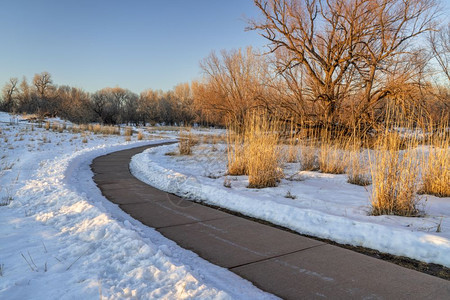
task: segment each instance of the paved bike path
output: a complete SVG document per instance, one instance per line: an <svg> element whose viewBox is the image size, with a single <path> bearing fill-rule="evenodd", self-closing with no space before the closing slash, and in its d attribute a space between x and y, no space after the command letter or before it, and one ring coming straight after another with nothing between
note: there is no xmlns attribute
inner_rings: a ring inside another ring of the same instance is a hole
<svg viewBox="0 0 450 300"><path fill-rule="evenodd" d="M136 179L129 171L129 163L132 156L157 145L149 145L116 152L94 159L91 167L94 173L94 180L106 198L120 207L124 211L142 223L153 228L182 247L192 251L212 263L226 268L251 282L261 289L286 299L450 299L450 281L438 278L355 252L226 213L222 211L189 201L154 188Z"/></svg>

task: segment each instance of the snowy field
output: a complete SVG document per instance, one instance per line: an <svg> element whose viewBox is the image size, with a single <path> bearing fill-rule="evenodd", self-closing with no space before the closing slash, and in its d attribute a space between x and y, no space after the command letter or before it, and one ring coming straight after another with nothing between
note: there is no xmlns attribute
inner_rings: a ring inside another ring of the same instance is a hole
<svg viewBox="0 0 450 300"><path fill-rule="evenodd" d="M440 198L422 194L422 209L427 214L423 217L370 216L370 186L365 188L347 183L347 175L334 175L315 172L301 172L299 163L286 164L284 174L291 180L283 179L277 188L251 189L247 188L248 180L247 176L226 176L226 164L227 154L225 145L202 144L194 148L194 154L190 156L174 156L165 154L176 152L177 144L150 149L133 157L131 167L133 174L141 180L160 189L191 199L226 208L253 217L265 220L291 229L303 234L329 239L339 243L365 247L400 256L405 256L425 262L435 263L450 267L450 198Z"/></svg>
<svg viewBox="0 0 450 300"><path fill-rule="evenodd" d="M105 136L89 133L84 136L65 131L61 133L49 131L19 120L12 125L8 114L0 113L0 219L0 299L193 299L271 299L275 297L257 289L247 281L226 270L210 264L191 252L184 250L152 229L147 227L132 219L115 205L106 200L93 182L89 165L95 157L114 151L160 141L137 141L134 135L128 143L123 136Z"/></svg>

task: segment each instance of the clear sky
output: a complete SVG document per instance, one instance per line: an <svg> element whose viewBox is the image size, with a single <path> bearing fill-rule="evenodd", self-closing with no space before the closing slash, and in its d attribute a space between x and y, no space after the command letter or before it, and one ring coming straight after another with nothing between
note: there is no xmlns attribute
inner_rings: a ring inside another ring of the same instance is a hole
<svg viewBox="0 0 450 300"><path fill-rule="evenodd" d="M99 1L95 0L9 0L0 2L0 87L12 76L21 79L24 74L30 82L35 73L50 71L55 84L76 86L90 92L106 87L120 86L138 93L148 88L168 90L178 83L200 78L199 61L205 57L213 50L232 49L251 45L256 48L261 48L266 42L255 32L245 32L246 18L258 17L258 11L251 0L120 0Z"/></svg>

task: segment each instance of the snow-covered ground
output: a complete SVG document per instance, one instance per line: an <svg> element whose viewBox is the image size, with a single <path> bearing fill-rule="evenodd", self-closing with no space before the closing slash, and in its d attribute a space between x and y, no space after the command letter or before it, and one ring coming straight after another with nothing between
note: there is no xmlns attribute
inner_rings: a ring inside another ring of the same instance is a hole
<svg viewBox="0 0 450 300"><path fill-rule="evenodd" d="M13 125L9 124L10 116L0 112L0 203L7 204L0 207L0 299L155 299L159 298L170 299L270 299L274 297L257 289L247 281L228 271L208 263L193 253L182 249L153 229L145 226L130 217L104 198L92 180L92 173L88 165L96 157L110 152L159 141L137 141L133 135L131 142L125 142L125 137L88 134L84 143L84 136L67 132L59 133L46 130L19 120Z"/></svg>
<svg viewBox="0 0 450 300"><path fill-rule="evenodd" d="M173 156L164 154L176 151L177 144L150 149L133 157L131 164L131 169L134 175L141 180L160 189L180 195L194 200L203 201L286 227L303 234L329 239L341 243L370 248L396 255L405 256L426 262L435 263L450 267L450 198L438 198L433 196L423 195L422 202L426 217L370 216L370 187L366 188L347 183L347 175L333 175L315 172L301 172L299 163L286 164L284 173L293 180L282 180L278 187L262 189L247 189L248 178L244 176L226 176L226 145L204 145L196 146L193 156ZM224 180L231 184L231 188L224 186Z"/></svg>

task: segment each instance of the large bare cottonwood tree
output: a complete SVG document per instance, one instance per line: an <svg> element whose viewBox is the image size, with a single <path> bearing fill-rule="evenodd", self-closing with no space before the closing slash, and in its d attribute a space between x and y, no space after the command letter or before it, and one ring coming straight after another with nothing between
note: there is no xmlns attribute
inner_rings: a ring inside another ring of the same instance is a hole
<svg viewBox="0 0 450 300"><path fill-rule="evenodd" d="M399 80L404 84L415 76L405 76L404 71L415 72L415 68L411 68L410 56L416 57L419 50L410 43L423 33L433 29L436 4L433 0L260 0L253 0L262 14L262 19L250 21L250 29L256 30L269 41L270 51L277 54L277 70L289 80L289 86L300 90L303 99L312 103L320 109L316 116L325 122L335 122L342 105L350 99L354 104L351 108L355 116L373 117L372 111L376 104L393 93L392 84Z"/></svg>

